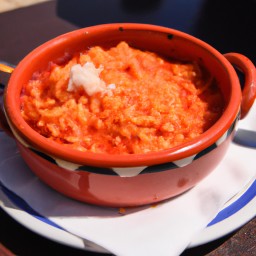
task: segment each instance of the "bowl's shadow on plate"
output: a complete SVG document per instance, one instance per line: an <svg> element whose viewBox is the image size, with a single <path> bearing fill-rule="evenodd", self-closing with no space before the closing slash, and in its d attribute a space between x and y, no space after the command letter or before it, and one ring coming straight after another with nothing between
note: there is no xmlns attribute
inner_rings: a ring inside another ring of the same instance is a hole
<svg viewBox="0 0 256 256"><path fill-rule="evenodd" d="M234 143L242 146L252 148L256 148L256 131L254 131L243 129L238 129L233 140Z"/></svg>

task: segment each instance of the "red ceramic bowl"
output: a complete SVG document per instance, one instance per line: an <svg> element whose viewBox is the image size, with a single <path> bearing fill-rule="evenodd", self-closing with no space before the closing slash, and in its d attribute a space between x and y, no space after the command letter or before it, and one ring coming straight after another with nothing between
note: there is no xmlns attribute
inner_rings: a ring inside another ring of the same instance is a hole
<svg viewBox="0 0 256 256"><path fill-rule="evenodd" d="M193 187L213 170L223 158L234 135L234 128L238 120L246 115L254 101L256 92L255 81L255 68L251 61L242 55L234 53L230 53L223 55L209 45L187 34L171 29L157 26L140 24L107 24L77 30L58 37L38 47L24 58L13 71L5 92L4 105L5 117L1 117L2 126L7 119L13 135L23 158L34 173L50 186L61 193L78 200L94 204L117 207L124 206L134 206L153 203L175 196ZM181 145L170 149L152 153L128 155L113 155L82 152L65 148L56 142L50 141L33 130L23 119L20 113L20 96L23 84L27 83L35 71L44 70L50 61L56 61L67 53L71 54L95 45L114 46L121 41L125 41L138 48L184 60L193 60L204 66L216 79L225 99L225 111L219 120L209 129L199 137ZM231 64L237 66L245 75L245 83L242 91L236 72Z"/></svg>

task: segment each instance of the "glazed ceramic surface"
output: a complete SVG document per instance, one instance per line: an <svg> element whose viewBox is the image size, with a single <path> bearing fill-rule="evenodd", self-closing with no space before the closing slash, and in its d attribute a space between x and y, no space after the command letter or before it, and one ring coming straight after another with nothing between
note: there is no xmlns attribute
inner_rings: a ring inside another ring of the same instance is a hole
<svg viewBox="0 0 256 256"><path fill-rule="evenodd" d="M31 169L45 182L58 191L70 197L83 201L95 204L113 206L132 206L153 203L175 196L194 186L214 169L224 156L234 135L236 124L240 118L244 118L252 105L256 94L254 65L243 55L231 53L224 56L207 44L191 36L175 30L151 25L137 24L106 24L77 30L56 38L40 46L23 59L15 69L6 89L4 107L7 120L23 157ZM155 52L168 57L176 58L181 60L196 61L207 69L216 79L225 99L225 110L219 120L202 135L191 141L170 149L152 153L127 155L120 156L77 151L63 147L59 144L48 140L33 130L22 118L20 112L20 96L23 84L29 80L34 72L44 70L50 61L58 62L58 60L68 54L72 54L96 45L107 46L114 46L121 41L127 41L131 46L141 49ZM238 77L230 62L240 68L245 74L245 82L243 92L241 89ZM1 115L2 127L6 119Z"/></svg>

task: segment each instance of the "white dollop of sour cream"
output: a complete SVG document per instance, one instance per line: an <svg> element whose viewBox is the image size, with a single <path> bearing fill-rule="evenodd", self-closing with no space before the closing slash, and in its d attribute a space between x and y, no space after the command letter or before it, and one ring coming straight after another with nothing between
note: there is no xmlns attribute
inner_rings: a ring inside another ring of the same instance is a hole
<svg viewBox="0 0 256 256"><path fill-rule="evenodd" d="M82 67L79 63L71 67L70 74L70 78L68 84L67 91L70 92L74 91L78 88L83 86L84 91L90 96L94 95L96 93L103 93L111 94L112 92L111 90L115 89L115 84L111 84L107 86L105 82L100 78L100 74L103 69L103 65L98 68L94 67L96 66L91 62L87 62Z"/></svg>

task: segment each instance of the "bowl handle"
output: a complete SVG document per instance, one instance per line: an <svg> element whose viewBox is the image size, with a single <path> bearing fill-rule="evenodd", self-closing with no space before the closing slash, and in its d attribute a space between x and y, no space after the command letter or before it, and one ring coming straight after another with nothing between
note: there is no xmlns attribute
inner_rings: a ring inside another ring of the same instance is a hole
<svg viewBox="0 0 256 256"><path fill-rule="evenodd" d="M248 113L253 104L256 97L256 70L254 64L245 56L241 54L237 53L226 53L224 55L230 63L236 67L243 73L245 78L244 83L242 91L241 113L241 119L243 119Z"/></svg>
<svg viewBox="0 0 256 256"><path fill-rule="evenodd" d="M6 117L4 113L3 106L4 89L3 89L5 86L1 84L0 93L0 131L3 130L9 135L13 137L13 135L7 121ZM14 66L8 63L1 61L0 62L0 71L11 74L13 72L14 68Z"/></svg>

